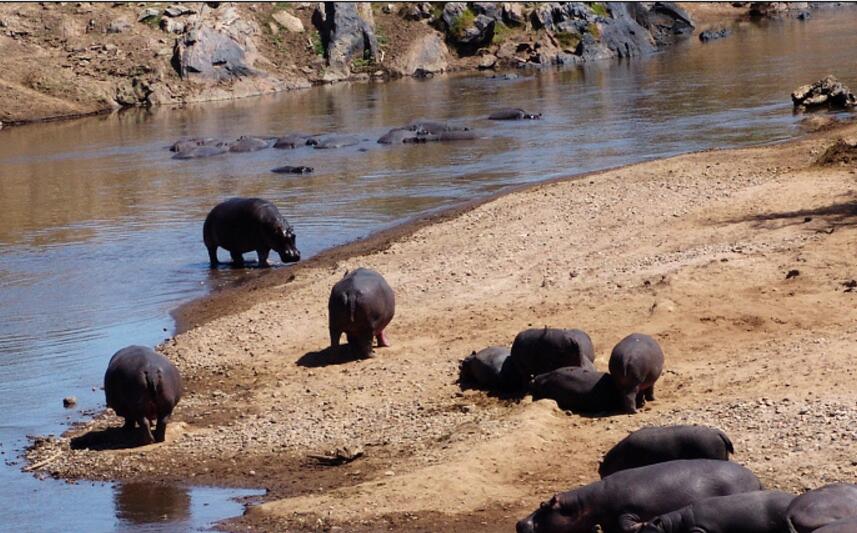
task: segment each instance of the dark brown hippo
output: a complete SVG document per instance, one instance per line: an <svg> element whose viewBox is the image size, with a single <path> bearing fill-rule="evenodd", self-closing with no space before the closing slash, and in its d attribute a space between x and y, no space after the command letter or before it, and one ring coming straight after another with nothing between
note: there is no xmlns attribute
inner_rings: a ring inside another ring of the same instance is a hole
<svg viewBox="0 0 857 533"><path fill-rule="evenodd" d="M255 250L257 254L259 267L269 267L267 260L271 250L276 251L284 263L295 262L300 259L300 253L296 247L294 230L271 202L257 198L232 198L217 205L211 210L206 218L203 229L204 243L208 250L211 267L218 266L217 248L221 247L230 252L234 266L243 266L243 254Z"/></svg>
<svg viewBox="0 0 857 533"><path fill-rule="evenodd" d="M597 371L589 368L571 367L565 367L546 373L537 375L530 384L530 390L534 400L545 398L554 399L560 408L578 413L609 413L617 411L621 404L619 392L609 374Z"/></svg>
<svg viewBox="0 0 857 533"><path fill-rule="evenodd" d="M825 526L815 530L814 533L853 533L857 532L857 516L835 521Z"/></svg>
<svg viewBox="0 0 857 533"><path fill-rule="evenodd" d="M273 143L269 139L260 137L250 136L241 136L234 142L230 144L229 149L230 152L243 153L256 151L268 148Z"/></svg>
<svg viewBox="0 0 857 533"><path fill-rule="evenodd" d="M645 427L629 434L606 453L599 467L599 475L603 478L618 471L663 462L681 459L706 459L729 460L729 454L734 452L734 447L728 436L722 430L698 425L678 425L663 427Z"/></svg>
<svg viewBox="0 0 857 533"><path fill-rule="evenodd" d="M573 366L594 369L594 349L590 338L585 332L575 329L561 329L545 327L541 329L530 329L523 331L516 336L511 350L510 361L512 369L516 375L519 389L524 389L535 375L543 374L559 368Z"/></svg>
<svg viewBox="0 0 857 533"><path fill-rule="evenodd" d="M146 443L164 441L167 423L183 392L182 380L178 370L168 359L150 348L141 346L130 346L120 350L114 354L109 363L104 378L104 387L107 406L113 409L117 415L125 419L124 429L133 431L136 423L142 428ZM158 421L153 436L150 426L151 421Z"/></svg>
<svg viewBox="0 0 857 533"><path fill-rule="evenodd" d="M793 499L794 495L779 491L755 491L746 493L702 499L680 509L653 518L639 531L642 533L783 533L787 530L785 515L786 509Z"/></svg>
<svg viewBox="0 0 857 533"><path fill-rule="evenodd" d="M462 361L460 368L460 384L467 386L473 386L484 390L495 391L508 390L514 381L510 376L510 367L509 362L510 349L505 347L492 346L477 352L473 352Z"/></svg>
<svg viewBox="0 0 857 533"><path fill-rule="evenodd" d="M592 533L598 527L605 533L628 533L638 531L645 522L659 515L678 509L705 498L762 490L761 483L751 471L733 462L703 459L672 461L618 472L601 480L568 492L556 494L533 513L517 523L517 533Z"/></svg>
<svg viewBox="0 0 857 533"><path fill-rule="evenodd" d="M857 485L841 483L839 484L830 484L808 492L796 497L788 507L785 515L790 533L809 533L842 519L857 517Z"/></svg>
<svg viewBox="0 0 857 533"><path fill-rule="evenodd" d="M370 269L358 268L344 276L332 289L329 300L329 328L331 347L338 347L342 333L346 334L349 346L356 355L366 358L372 356L372 342L375 337L379 347L390 346L383 331L393 318L395 310L395 297L392 289L380 274Z"/></svg>
<svg viewBox="0 0 857 533"><path fill-rule="evenodd" d="M298 147L317 144L317 140L311 135L299 134L289 134L284 136L277 138L274 143L273 147L279 149L293 149Z"/></svg>
<svg viewBox="0 0 857 533"><path fill-rule="evenodd" d="M489 115L489 120L511 120L534 119L542 119L542 114L540 113L536 114L527 112L519 108L508 108L499 110Z"/></svg>
<svg viewBox="0 0 857 533"><path fill-rule="evenodd" d="M657 342L650 336L638 333L634 333L621 340L613 349L609 363L609 370L624 397L624 408L626 412L631 414L644 405L646 400L654 400L654 385L661 374L664 362L664 354Z"/></svg>

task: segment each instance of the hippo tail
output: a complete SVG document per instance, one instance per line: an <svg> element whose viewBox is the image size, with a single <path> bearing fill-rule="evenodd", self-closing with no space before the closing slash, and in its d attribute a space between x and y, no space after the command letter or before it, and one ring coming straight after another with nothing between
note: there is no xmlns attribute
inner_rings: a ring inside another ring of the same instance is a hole
<svg viewBox="0 0 857 533"><path fill-rule="evenodd" d="M144 370L144 377L146 388L146 392L150 401L154 403L156 402L158 395L157 391L161 383L161 376L159 370L152 371L148 370Z"/></svg>
<svg viewBox="0 0 857 533"><path fill-rule="evenodd" d="M723 442L726 450L726 458L728 460L729 454L734 454L735 452L733 444L731 440L722 430L718 430L718 435Z"/></svg>
<svg viewBox="0 0 857 533"><path fill-rule="evenodd" d="M351 293L347 293L345 296L349 314L349 322L353 324L355 321L356 310L357 304L357 294Z"/></svg>

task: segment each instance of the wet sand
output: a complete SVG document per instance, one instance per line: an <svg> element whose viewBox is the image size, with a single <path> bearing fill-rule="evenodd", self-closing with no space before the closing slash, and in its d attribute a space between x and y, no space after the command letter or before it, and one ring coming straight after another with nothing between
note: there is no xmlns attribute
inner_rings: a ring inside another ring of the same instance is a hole
<svg viewBox="0 0 857 533"><path fill-rule="evenodd" d="M857 166L815 166L814 159L839 137L857 136L857 126L850 125L780 145L690 154L523 189L326 253L293 269L279 271L185 307L178 315L188 329L160 348L181 367L190 389L177 410L165 444L119 450L70 449L71 442L96 448L111 444L98 431L121 422L105 414L57 439L42 439L28 454L33 463L51 459L39 472L60 477L184 482L269 488L266 502L224 526L228 530L449 530L506 531L550 494L594 480L599 456L628 432L644 425L692 421L723 427L736 443L736 460L751 467L768 487L797 491L857 475L857 415L853 351L857 337L857 294L843 284L857 277L853 256L857 243ZM470 352L492 344L509 345L519 330L546 325L583 328L594 338L599 369L605 369L611 346L633 330L656 336L668 358L656 399L639 414L596 419L565 414L551 401L506 401L478 391L462 391L456 383L459 361ZM397 315L387 331L392 344L367 361L343 361L327 354L327 297L334 282L357 265L380 270L397 292ZM342 466L323 466L307 455L346 446L363 448L365 456Z"/></svg>

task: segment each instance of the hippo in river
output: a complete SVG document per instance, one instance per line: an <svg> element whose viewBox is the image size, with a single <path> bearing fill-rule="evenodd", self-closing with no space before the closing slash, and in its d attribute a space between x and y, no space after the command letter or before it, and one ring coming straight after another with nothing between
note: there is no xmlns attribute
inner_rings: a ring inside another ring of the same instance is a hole
<svg viewBox="0 0 857 533"><path fill-rule="evenodd" d="M599 467L599 475L603 478L618 471L663 462L681 459L705 459L728 460L730 453L734 453L734 447L728 436L719 429L696 425L677 425L664 427L646 427L633 432L618 443L606 453Z"/></svg>
<svg viewBox="0 0 857 533"><path fill-rule="evenodd" d="M136 424L142 428L146 443L164 442L166 426L174 408L180 399L183 390L181 377L177 369L167 358L148 347L138 346L130 346L120 350L114 354L109 363L104 378L104 387L107 406L113 409L117 415L125 419L124 429L132 432ZM153 436L150 427L150 422L157 420L157 425Z"/></svg>
<svg viewBox="0 0 857 533"><path fill-rule="evenodd" d="M414 138L406 139L402 142L408 143L417 142L448 141L475 140L477 137L476 132L469 130L465 131L459 130L454 130L450 131L444 131L436 133L420 133Z"/></svg>
<svg viewBox="0 0 857 533"><path fill-rule="evenodd" d="M290 134L277 138L274 143L273 147L277 149L293 149L300 146L313 145L317 144L317 140L314 136L302 134Z"/></svg>
<svg viewBox="0 0 857 533"><path fill-rule="evenodd" d="M230 144L229 149L230 152L235 152L239 153L252 152L268 148L271 144L270 140L266 138L250 136L240 136L235 142Z"/></svg>
<svg viewBox="0 0 857 533"><path fill-rule="evenodd" d="M785 510L793 499L794 495L779 491L755 491L746 493L702 499L680 509L655 517L645 524L639 533L682 533L686 532L703 533L784 533L786 529Z"/></svg>
<svg viewBox="0 0 857 533"><path fill-rule="evenodd" d="M460 368L460 384L465 385L473 385L484 390L496 391L509 389L514 380L510 378L510 368L509 361L510 349L505 347L492 346L477 352L473 352L462 361Z"/></svg>
<svg viewBox="0 0 857 533"><path fill-rule="evenodd" d="M357 138L352 136L348 136L330 135L332 136L319 137L314 139L317 141L313 148L318 149L333 149L357 145L361 141Z"/></svg>
<svg viewBox="0 0 857 533"><path fill-rule="evenodd" d="M534 400L545 398L554 399L560 408L578 413L610 413L618 410L620 406L620 395L610 375L590 368L570 367L565 367L536 376L529 385Z"/></svg>
<svg viewBox="0 0 857 533"><path fill-rule="evenodd" d="M349 346L357 355L365 358L372 356L372 342L375 337L379 347L390 346L383 331L393 318L395 310L395 299L393 290L379 273L365 268L359 268L347 274L333 286L329 300L329 328L331 347L338 347L342 333L346 334Z"/></svg>
<svg viewBox="0 0 857 533"><path fill-rule="evenodd" d="M283 173L300 174L311 173L314 171L313 167L303 166L293 166L287 165L272 169L272 172L277 173Z"/></svg>
<svg viewBox="0 0 857 533"><path fill-rule="evenodd" d="M203 138L201 137L195 137L197 138L181 139L170 146L169 150L173 152L185 152L197 147L215 145L221 142L217 139L208 137Z"/></svg>
<svg viewBox="0 0 857 533"><path fill-rule="evenodd" d="M632 414L648 400L654 400L654 385L662 372L664 361L664 355L658 343L650 336L638 333L634 333L621 340L613 349L609 363L609 369L623 395L625 412Z"/></svg>
<svg viewBox="0 0 857 533"><path fill-rule="evenodd" d="M517 380L518 388L522 389L528 385L532 377L564 367L575 366L594 369L594 349L590 338L585 332L575 329L559 329L546 327L542 329L530 329L523 331L516 336L511 350L510 363Z"/></svg>
<svg viewBox="0 0 857 533"><path fill-rule="evenodd" d="M491 120L511 120L534 119L542 119L542 114L540 113L536 114L527 112L519 108L510 108L508 109L502 109L490 114L488 118Z"/></svg>
<svg viewBox="0 0 857 533"><path fill-rule="evenodd" d="M460 132L469 131L471 128L464 126L455 126L440 122L423 120L414 120L406 126L406 129L424 134L434 134L436 135L445 132Z"/></svg>
<svg viewBox="0 0 857 533"><path fill-rule="evenodd" d="M838 520L815 530L813 533L852 533L857 532L857 516Z"/></svg>
<svg viewBox="0 0 857 533"><path fill-rule="evenodd" d="M824 526L845 518L857 517L857 484L830 484L803 494L795 498L789 506L786 512L786 518L789 530L793 533L806 533L813 532Z"/></svg>
<svg viewBox="0 0 857 533"><path fill-rule="evenodd" d="M382 137L379 138L377 142L380 144L401 144L417 138L418 136L418 132L407 128L394 128L385 133ZM417 140L412 142L418 142Z"/></svg>
<svg viewBox="0 0 857 533"><path fill-rule="evenodd" d="M222 154L228 152L229 144L217 142L217 144L209 145L209 144L192 147L188 147L182 151L178 151L173 157L173 159L182 160L204 158Z"/></svg>
<svg viewBox="0 0 857 533"><path fill-rule="evenodd" d="M217 205L209 213L204 223L203 232L204 243L207 248L212 268L218 265L217 248L221 247L229 251L235 266L243 266L243 253L256 250L260 267L268 267L267 258L271 250L276 251L284 263L295 262L300 259L300 253L296 247L293 229L280 213L276 206L268 201L256 198L232 198Z"/></svg>
<svg viewBox="0 0 857 533"><path fill-rule="evenodd" d="M638 531L645 522L657 516L683 507L704 498L761 490L761 483L751 471L733 462L703 459L671 461L618 472L601 480L568 492L556 494L533 513L517 523L517 533L592 533L598 525L604 533L624 533Z"/></svg>

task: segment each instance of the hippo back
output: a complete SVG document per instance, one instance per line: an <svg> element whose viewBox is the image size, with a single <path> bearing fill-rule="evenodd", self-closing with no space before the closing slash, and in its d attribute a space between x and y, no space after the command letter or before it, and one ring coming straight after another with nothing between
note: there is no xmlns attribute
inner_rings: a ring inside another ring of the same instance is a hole
<svg viewBox="0 0 857 533"><path fill-rule="evenodd" d="M611 412L617 410L620 404L620 395L610 375L593 369L577 367L565 367L546 373L537 375L530 384L530 389L534 400L549 398L557 402L560 408L578 412Z"/></svg>
<svg viewBox="0 0 857 533"><path fill-rule="evenodd" d="M548 328L539 329L528 329L518 334L515 339L511 350L510 363L516 374L522 388L528 384L530 379L536 375L546 373L564 367L580 367L593 369L594 351L591 340L587 334L581 330Z"/></svg>
<svg viewBox="0 0 857 533"><path fill-rule="evenodd" d="M463 360L460 369L460 384L465 385L472 385L485 390L503 390L508 388L508 358L511 352L507 347L491 346L470 355Z"/></svg>
<svg viewBox="0 0 857 533"><path fill-rule="evenodd" d="M664 361L664 354L657 342L651 336L635 333L624 338L613 348L609 362L609 370L621 388L631 388L641 385L645 386L654 384L662 372Z"/></svg>
<svg viewBox="0 0 857 533"><path fill-rule="evenodd" d="M653 518L641 529L639 533L679 533L687 531L703 531L707 533L781 533L786 531L785 511L795 495L779 491L753 491L751 492L702 499L680 509Z"/></svg>
<svg viewBox="0 0 857 533"><path fill-rule="evenodd" d="M331 321L335 321L342 326L343 331L349 332L354 328L382 329L392 320L395 310L395 298L393 290L382 276L373 270L365 268L357 268L347 274L332 288L328 306ZM344 308L347 301L349 308Z"/></svg>
<svg viewBox="0 0 857 533"><path fill-rule="evenodd" d="M857 516L857 485L849 484L831 484L805 493L795 498L788 508L786 513L789 531L793 533L809 533L841 519Z"/></svg>
<svg viewBox="0 0 857 533"><path fill-rule="evenodd" d="M113 355L105 372L104 383L106 402L119 416L135 418L146 416L151 418L169 415L183 393L182 381L177 368L167 358L148 347L140 346L130 346L120 350Z"/></svg>

